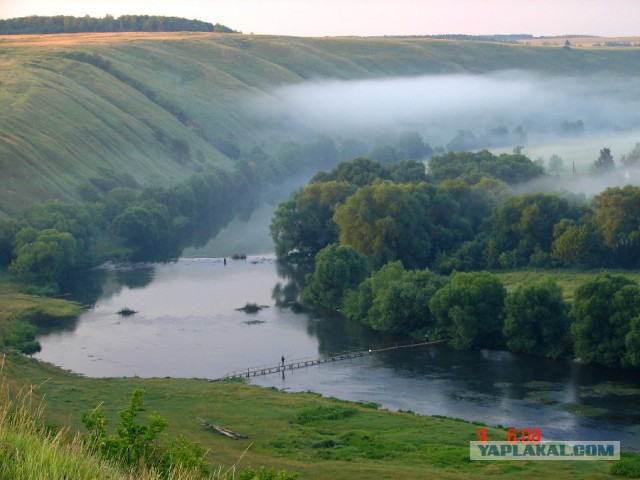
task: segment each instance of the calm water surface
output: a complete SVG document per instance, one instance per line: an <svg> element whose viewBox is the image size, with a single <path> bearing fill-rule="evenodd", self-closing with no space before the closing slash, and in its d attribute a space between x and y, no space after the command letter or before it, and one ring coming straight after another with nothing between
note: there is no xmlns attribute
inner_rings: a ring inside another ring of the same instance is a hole
<svg viewBox="0 0 640 480"><path fill-rule="evenodd" d="M398 340L337 317L320 317L280 307L295 295L303 274L277 262L272 256L253 256L244 261L218 258L184 258L172 263L109 266L96 273L96 285L91 308L72 323L46 326L39 340L42 345L38 358L91 377L116 376L215 378L235 370L277 362L283 354L289 360L322 356L347 350L375 348ZM572 362L556 362L498 351L457 352L442 346L403 349L345 361L252 379L252 383L294 391L312 391L345 399L374 401L386 408L449 416L511 427L540 428L547 439L572 440L620 440L624 449L640 449L640 380L636 374L587 366ZM254 315L237 311L249 301L267 307ZM125 306L139 312L125 319L116 313Z"/></svg>

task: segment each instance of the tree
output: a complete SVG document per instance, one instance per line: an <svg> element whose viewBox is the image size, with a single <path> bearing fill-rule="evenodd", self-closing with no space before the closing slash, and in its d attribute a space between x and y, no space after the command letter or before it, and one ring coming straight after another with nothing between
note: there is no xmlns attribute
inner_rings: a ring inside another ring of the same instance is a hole
<svg viewBox="0 0 640 480"><path fill-rule="evenodd" d="M375 265L380 266L390 261L399 260L410 267L425 267L431 257L432 247L430 231L432 226L428 210L431 205L431 198L424 187L409 184L401 185L384 182L363 187L335 209L334 220L338 226L340 243L351 246L363 254L372 258Z"/></svg>
<svg viewBox="0 0 640 480"><path fill-rule="evenodd" d="M429 302L430 310L437 320L438 325L452 337L451 343L457 349L468 349L484 347L497 347L503 343L502 336L505 290L498 278L488 272L479 272L463 273L459 272L452 275L450 283L436 292Z"/></svg>
<svg viewBox="0 0 640 480"><path fill-rule="evenodd" d="M600 274L594 279L580 286L576 291L572 310L574 321L571 330L575 340L575 354L586 362L599 364L614 368L637 364L638 354L637 346L638 333L636 320L640 313L640 289L636 282L622 275Z"/></svg>
<svg viewBox="0 0 640 480"><path fill-rule="evenodd" d="M617 260L621 266L626 267L637 265L640 251L640 187L628 185L623 188L616 187L608 188L592 199L591 206L594 212L593 224L603 239L605 245L617 256Z"/></svg>
<svg viewBox="0 0 640 480"><path fill-rule="evenodd" d="M0 266L8 266L13 258L13 246L14 238L17 232L18 226L16 222L12 220L0 220Z"/></svg>
<svg viewBox="0 0 640 480"><path fill-rule="evenodd" d="M529 264L535 252L550 255L553 238L554 226L563 219L576 219L580 216L581 210L579 206L556 194L537 193L533 194L522 194L507 198L495 208L491 218L491 230L490 234L500 252L512 255L514 261L513 265L503 265L510 267Z"/></svg>
<svg viewBox="0 0 640 480"><path fill-rule="evenodd" d="M342 245L332 244L319 251L315 258L315 269L313 274L307 274L306 285L301 298L306 302L315 306L335 310L342 309L343 300L348 291L355 288L367 277L369 269L366 258L351 247Z"/></svg>
<svg viewBox="0 0 640 480"><path fill-rule="evenodd" d="M135 259L145 259L154 258L157 252L165 247L170 243L171 233L170 227L171 223L170 213L166 206L160 204L154 200L146 200L129 207L116 217L111 224L113 234L122 239L125 245L133 249Z"/></svg>
<svg viewBox="0 0 640 480"><path fill-rule="evenodd" d="M93 249L94 241L98 234L98 228L106 228L101 222L101 216L89 207L64 203L55 201L49 201L33 205L26 210L23 216L25 223L29 226L39 231L53 229L61 233L65 232L70 234L76 240L76 260L79 266L90 266L93 261Z"/></svg>
<svg viewBox="0 0 640 480"><path fill-rule="evenodd" d="M566 218L555 224L553 230L552 258L568 266L588 267L602 265L606 260L606 254L604 250L601 237L591 222L580 223Z"/></svg>
<svg viewBox="0 0 640 480"><path fill-rule="evenodd" d="M602 148L600 152L598 159L593 163L590 170L592 175L601 175L609 173L615 170L615 164L609 148Z"/></svg>
<svg viewBox="0 0 640 480"><path fill-rule="evenodd" d="M349 161L342 161L329 172L319 172L311 179L310 183L334 181L343 182L348 182L359 187L374 183L375 180L387 178L384 170L381 164L377 161L364 157L359 157Z"/></svg>
<svg viewBox="0 0 640 480"><path fill-rule="evenodd" d="M544 174L544 169L520 153L504 154L497 156L486 150L471 152L464 151L456 153L450 152L440 156L432 157L428 162L429 176L434 182L441 182L445 180L452 180L460 177L469 183L476 183L483 177L498 179L510 184L520 183L535 178Z"/></svg>
<svg viewBox="0 0 640 480"><path fill-rule="evenodd" d="M444 285L444 281L437 275L427 270L406 271L400 261L388 263L359 285L357 290L351 291L345 302L344 313L350 318L359 320L370 325L377 330L405 334L434 327L434 321L428 306L428 302L436 291Z"/></svg>
<svg viewBox="0 0 640 480"><path fill-rule="evenodd" d="M424 143L422 138L419 133L406 131L400 134L395 146L398 156L401 160L421 160L428 156L433 152L429 145Z"/></svg>
<svg viewBox="0 0 640 480"><path fill-rule="evenodd" d="M354 186L346 182L327 181L320 183L313 183L293 193L289 200L281 203L274 214L270 228L271 235L274 241L276 254L280 257L307 259L317 254L322 248L338 240L338 228L333 219L335 209L338 204L345 201L355 190Z"/></svg>
<svg viewBox="0 0 640 480"><path fill-rule="evenodd" d="M548 164L550 172L551 171L557 172L562 169L563 165L563 159L559 156L555 154L553 154L549 159Z"/></svg>
<svg viewBox="0 0 640 480"><path fill-rule="evenodd" d="M634 148L627 154L622 156L621 163L626 167L637 167L640 163L640 143L636 143Z"/></svg>
<svg viewBox="0 0 640 480"><path fill-rule="evenodd" d="M14 254L15 258L10 266L10 270L21 280L27 282L56 284L62 276L77 266L77 241L69 232L60 232L54 229L49 229L38 231L30 226L19 231L16 235Z"/></svg>
<svg viewBox="0 0 640 480"><path fill-rule="evenodd" d="M513 293L507 295L505 302L505 322L503 330L509 350L552 358L556 358L565 352L569 344L568 336L570 323L568 314L569 308L563 299L562 290L553 278L547 277L535 284L519 286Z"/></svg>

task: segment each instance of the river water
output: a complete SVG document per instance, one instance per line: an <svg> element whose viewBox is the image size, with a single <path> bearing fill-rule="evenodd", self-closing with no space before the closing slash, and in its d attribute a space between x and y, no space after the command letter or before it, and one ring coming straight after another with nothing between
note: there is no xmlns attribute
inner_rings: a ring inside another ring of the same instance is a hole
<svg viewBox="0 0 640 480"><path fill-rule="evenodd" d="M38 358L90 377L118 376L216 378L235 370L278 362L282 355L288 360L320 357L347 350L375 348L400 341L339 317L298 313L282 306L297 295L303 273L279 262L271 255L258 255L239 260L216 258L182 258L171 263L112 265L95 272L92 307L72 322L42 327ZM383 408L409 410L417 413L448 416L509 427L542 429L543 438L562 440L621 440L623 449L640 449L640 380L637 374L561 361L551 361L499 351L458 352L440 345L402 349L278 374L252 378L250 383L293 391L312 391L349 400L377 401ZM250 302L266 307L253 315L236 310ZM139 313L125 318L116 313L125 306Z"/></svg>

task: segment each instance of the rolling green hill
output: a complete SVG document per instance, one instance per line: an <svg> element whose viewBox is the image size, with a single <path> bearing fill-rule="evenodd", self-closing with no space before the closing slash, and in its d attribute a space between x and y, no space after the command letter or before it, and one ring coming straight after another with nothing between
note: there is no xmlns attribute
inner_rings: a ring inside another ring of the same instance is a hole
<svg viewBox="0 0 640 480"><path fill-rule="evenodd" d="M142 185L172 183L215 165L232 168L229 146L246 152L256 145L273 146L291 138L283 125L255 117L248 99L269 98L271 87L323 78L355 79L456 72L478 73L517 68L547 73L599 76L640 75L640 49L567 49L481 42L387 38L307 38L189 33L107 33L36 36L0 36L0 216L14 214L30 203L51 198L74 200L79 198L79 187L109 172L115 176L130 174Z"/></svg>

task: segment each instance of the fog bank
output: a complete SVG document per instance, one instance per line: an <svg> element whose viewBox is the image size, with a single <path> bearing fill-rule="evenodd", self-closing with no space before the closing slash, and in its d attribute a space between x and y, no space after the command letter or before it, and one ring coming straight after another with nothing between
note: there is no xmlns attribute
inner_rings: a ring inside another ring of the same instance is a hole
<svg viewBox="0 0 640 480"><path fill-rule="evenodd" d="M445 145L461 131L467 130L478 136L502 135L505 145L512 140L504 132L504 126L511 134L518 126L523 129L529 140L539 141L565 135L637 130L640 124L640 80L635 78L601 79L596 80L573 77L552 78L521 71L507 71L499 73L478 75L461 74L350 81L323 80L275 88L270 102L261 104L261 113L280 120L285 119L293 126L303 126L331 135L351 136L408 130L418 131L430 145Z"/></svg>

